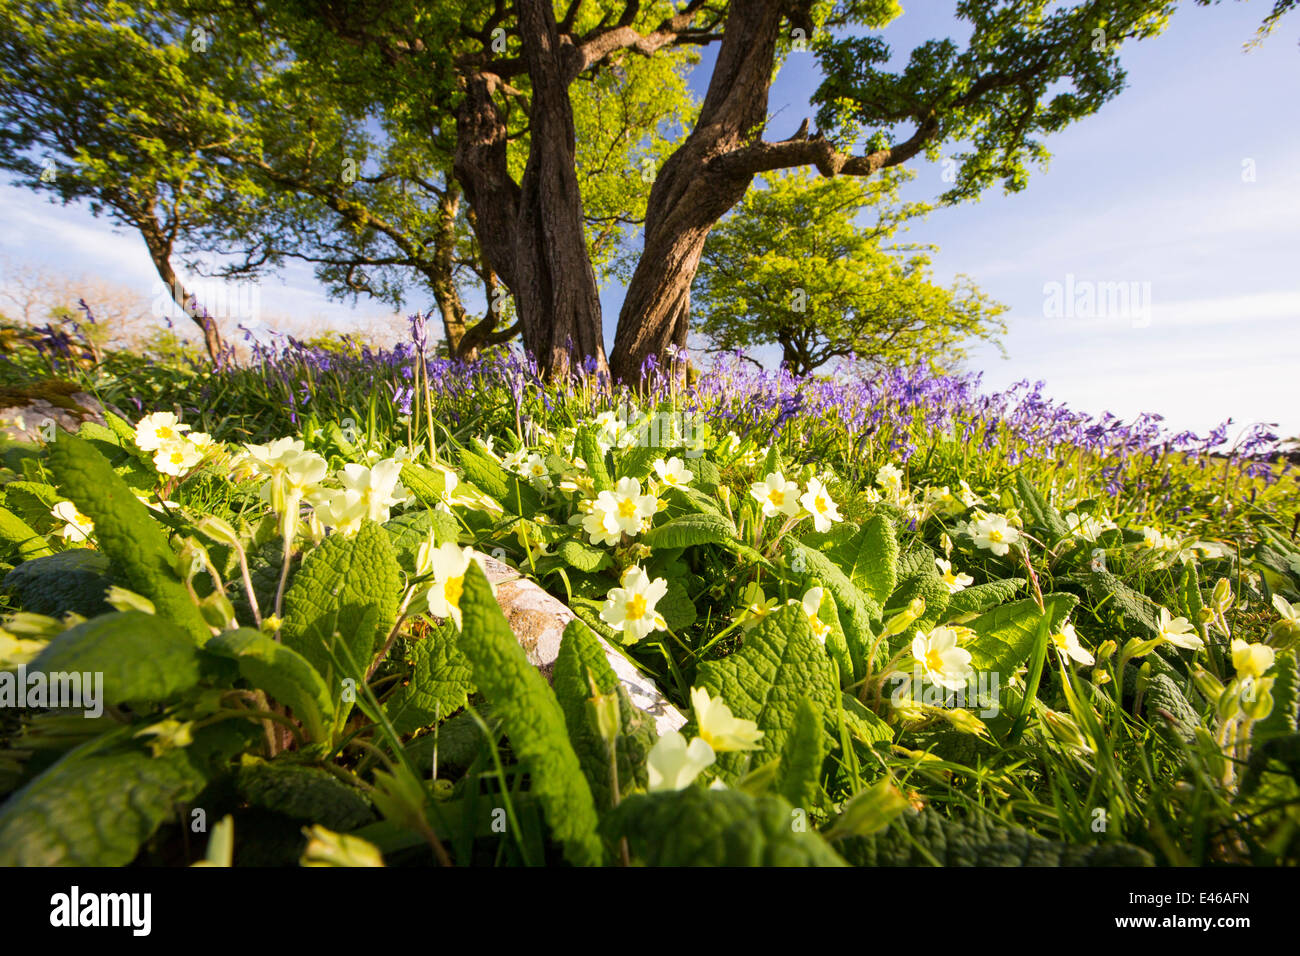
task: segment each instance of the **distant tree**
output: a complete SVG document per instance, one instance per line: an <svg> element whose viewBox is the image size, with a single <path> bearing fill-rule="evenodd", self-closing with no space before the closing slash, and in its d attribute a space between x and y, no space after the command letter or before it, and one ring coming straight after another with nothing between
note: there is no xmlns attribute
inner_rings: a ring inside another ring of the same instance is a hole
<svg viewBox="0 0 1300 956"><path fill-rule="evenodd" d="M766 177L766 188L751 190L737 208L713 230L706 244L693 292L696 331L708 340L711 351L779 344L784 364L795 374L806 374L837 357L855 356L879 364L924 362L937 369L947 368L966 355L961 343L972 338L992 340L1006 328L998 317L1004 310L963 277L948 289L932 281L928 247L894 241L908 221L927 214L929 204L900 202L899 187L911 174L893 169L874 179L842 178L822 179L798 170Z"/></svg>

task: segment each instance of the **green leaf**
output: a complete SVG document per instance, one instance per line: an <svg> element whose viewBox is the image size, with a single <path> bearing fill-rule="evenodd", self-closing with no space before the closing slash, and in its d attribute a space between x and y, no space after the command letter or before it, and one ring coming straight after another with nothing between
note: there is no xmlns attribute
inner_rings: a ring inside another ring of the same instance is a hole
<svg viewBox="0 0 1300 956"><path fill-rule="evenodd" d="M596 438L597 429L592 425L584 425L577 428L575 436L574 454L583 460L587 467L587 473L593 480L595 493L614 488L614 482L609 474L604 454L601 450Z"/></svg>
<svg viewBox="0 0 1300 956"><path fill-rule="evenodd" d="M409 573L414 573L419 547L426 543L432 533L435 547L447 542L457 543L459 528L455 518L446 512L430 508L425 510L409 512L392 518L383 524L384 530L388 533L394 554L401 568Z"/></svg>
<svg viewBox="0 0 1300 956"><path fill-rule="evenodd" d="M852 565L843 568L851 581L878 604L883 604L897 585L896 571L899 549L893 523L887 515L877 514L868 520L847 545L846 551L852 554Z"/></svg>
<svg viewBox="0 0 1300 956"><path fill-rule="evenodd" d="M246 628L220 633L209 641L204 650L223 657L235 660L243 677L251 684L292 709L295 717L303 723L309 737L316 742L328 739L328 727L334 716L334 703L325 681L311 663L291 648L256 630Z"/></svg>
<svg viewBox="0 0 1300 956"><path fill-rule="evenodd" d="M1069 529L1060 515L1035 488L1022 471L1017 473L1016 480L1019 497L1030 517L1032 526L1046 533L1049 545L1069 535Z"/></svg>
<svg viewBox="0 0 1300 956"><path fill-rule="evenodd" d="M632 795L610 814L601 830L612 839L627 838L633 858L649 866L801 867L806 866L844 866L843 861L815 831L798 827L800 813L778 796L766 795L755 797L735 789L718 790L690 787L681 790Z"/></svg>
<svg viewBox="0 0 1300 956"><path fill-rule="evenodd" d="M902 581L890 597L884 610L884 615L888 617L906 608L914 598L921 597L925 603L925 611L915 624L916 629L928 630L942 617L950 602L952 595L941 577L932 569L931 573L923 573L911 576Z"/></svg>
<svg viewBox="0 0 1300 956"><path fill-rule="evenodd" d="M1271 692L1274 700L1274 706L1267 718L1255 723L1252 737L1275 736L1295 733L1300 715L1300 660L1294 650L1278 653L1271 674L1276 679Z"/></svg>
<svg viewBox="0 0 1300 956"><path fill-rule="evenodd" d="M827 651L814 637L801 607L786 606L768 615L757 627L747 633L740 649L720 660L703 662L698 669L696 685L707 689L713 697L721 696L737 717L753 720L764 734L756 751L722 754L718 765L730 782L739 778L745 766L758 766L779 757L794 727L799 701L805 697L825 709L833 708L839 692Z"/></svg>
<svg viewBox="0 0 1300 956"><path fill-rule="evenodd" d="M1200 724L1200 716L1192 706L1178 686L1167 674L1153 672L1146 687L1143 698L1143 709L1147 720L1161 735L1178 737L1188 744L1195 743L1196 729Z"/></svg>
<svg viewBox="0 0 1300 956"><path fill-rule="evenodd" d="M602 847L596 832L597 818L593 797L567 734L564 714L545 679L529 662L493 596L484 574L473 562L466 573L460 606L463 622L459 646L470 662L475 684L493 706L495 715L502 719L512 749L529 774L531 792L541 803L551 830L564 847L566 857L576 865L596 865L601 861Z"/></svg>
<svg viewBox="0 0 1300 956"><path fill-rule="evenodd" d="M705 544L716 544L729 547L734 544L739 544L735 527L724 515L711 513L697 513L680 516L654 528L641 537L641 543L650 548L679 549Z"/></svg>
<svg viewBox="0 0 1300 956"><path fill-rule="evenodd" d="M35 531L17 515L5 508L0 508L0 541L15 549L20 559L24 561L50 555L52 551L44 536Z"/></svg>
<svg viewBox="0 0 1300 956"><path fill-rule="evenodd" d="M620 726L615 743L619 789L624 794L647 784L646 758L657 738L652 718L635 708L610 664L596 635L580 621L572 621L565 629L553 673L553 687L563 713L568 733L598 808L604 813L613 806L608 745L599 732L588 677L594 680L599 694L617 694Z"/></svg>
<svg viewBox="0 0 1300 956"><path fill-rule="evenodd" d="M808 698L800 698L793 725L782 752L776 783L777 790L793 806L809 811L818 804L820 796L820 781L822 764L826 754L822 710Z"/></svg>
<svg viewBox="0 0 1300 956"><path fill-rule="evenodd" d="M465 706L473 689L469 663L459 648L454 624L449 621L439 627L430 629L421 640L412 642L408 663L413 666L409 679L385 701L385 711L398 734L406 734L432 725L439 719L448 717Z"/></svg>
<svg viewBox="0 0 1300 956"><path fill-rule="evenodd" d="M52 509L62 498L53 486L43 482L15 480L4 485L5 506L25 523L41 527L50 527L55 520L52 515Z"/></svg>
<svg viewBox="0 0 1300 956"><path fill-rule="evenodd" d="M462 448L459 453L460 466L468 481L495 499L505 508L522 516L534 515L542 510L542 500L530 484L509 473L494 459L488 455L470 448Z"/></svg>
<svg viewBox="0 0 1300 956"><path fill-rule="evenodd" d="M975 614L1010 600L1019 589L1026 583L1025 579L1018 578L996 580L985 584L970 586L951 596L943 615L944 619L950 620L969 614Z"/></svg>
<svg viewBox="0 0 1300 956"><path fill-rule="evenodd" d="M556 554L570 566L585 572L592 573L600 571L612 566L612 560L607 552L591 545L574 539L566 539L557 546Z"/></svg>
<svg viewBox="0 0 1300 956"><path fill-rule="evenodd" d="M984 814L962 822L948 819L932 809L917 814L905 813L884 832L868 837L849 838L837 845L851 863L858 866L922 866L937 865L953 867L1032 866L1151 866L1155 863L1149 853L1130 844L1111 842L1094 845L1073 844L1047 840L1019 827L1004 825Z"/></svg>
<svg viewBox="0 0 1300 956"><path fill-rule="evenodd" d="M792 567L803 566L808 574L818 579L833 596L840 615L841 624L853 663L853 680L860 680L865 674L866 659L874 639L871 621L882 617L882 611L878 603L866 595L826 556L796 540L788 539L786 543L790 555L789 562Z"/></svg>
<svg viewBox="0 0 1300 956"><path fill-rule="evenodd" d="M110 576L111 561L103 553L89 549L74 549L23 562L3 579L3 590L14 595L20 608L29 612L58 617L72 611L88 618L113 610L104 600L107 589L115 582Z"/></svg>
<svg viewBox="0 0 1300 956"><path fill-rule="evenodd" d="M250 805L279 813L307 823L318 823L330 829L343 832L354 830L374 820L375 815L369 801L360 790L349 786L338 777L322 768L277 760L272 762L247 757L235 780L240 797Z"/></svg>
<svg viewBox="0 0 1300 956"><path fill-rule="evenodd" d="M1125 622L1139 625L1147 630L1152 638L1159 633L1159 606L1149 598L1125 584L1111 572L1102 570L1088 571L1085 581L1089 596L1094 606L1099 610L1108 606Z"/></svg>
<svg viewBox="0 0 1300 956"><path fill-rule="evenodd" d="M682 578L670 578L668 584L668 589L664 596L656 606L656 610L662 615L668 628L674 632L678 632L688 627L697 620L698 612L689 594Z"/></svg>
<svg viewBox="0 0 1300 956"><path fill-rule="evenodd" d="M977 636L965 646L971 654L971 665L977 671L996 672L1000 675L1002 686L1006 686L1007 680L1017 667L1028 659L1034 647L1042 615L1035 600L1030 598L997 607L981 615L967 625ZM1044 607L1049 619L1049 635L1056 632L1065 621L1078 600L1076 596L1068 593L1050 593L1043 596Z"/></svg>
<svg viewBox="0 0 1300 956"><path fill-rule="evenodd" d="M285 596L282 641L313 665L337 695L345 676L354 679L359 686L380 643L395 622L401 580L400 571L386 532L374 522L366 521L355 536L330 535L317 549L306 555ZM339 653L337 667L329 651L337 637L344 642L357 671L341 674L337 668L348 668L347 657Z"/></svg>
<svg viewBox="0 0 1300 956"><path fill-rule="evenodd" d="M103 704L114 707L120 704L164 701L198 684L201 676L199 653L193 642L184 631L167 621L139 611L105 614L74 626L55 637L28 665L28 671L103 674Z"/></svg>
<svg viewBox="0 0 1300 956"><path fill-rule="evenodd" d="M892 742L894 738L894 730L879 716L865 707L858 699L848 693L840 695L846 724L851 735L860 742L869 747L880 742Z"/></svg>
<svg viewBox="0 0 1300 956"><path fill-rule="evenodd" d="M140 847L166 819L172 818L209 783L210 767L242 740L228 726L220 725L197 733L190 747L171 749L156 757L129 737L135 728L130 726L95 738L69 752L0 806L0 866L124 866L136 858Z"/></svg>
<svg viewBox="0 0 1300 956"><path fill-rule="evenodd" d="M406 461L401 467L401 481L427 508L432 509L440 502L445 492L446 480L442 473Z"/></svg>
<svg viewBox="0 0 1300 956"><path fill-rule="evenodd" d="M173 569L174 557L166 535L153 520L148 509L114 471L107 460L84 441L61 431L49 451L50 465L63 491L81 512L92 519L99 548L110 558L115 575L120 576L126 587L150 599L161 617L177 623L200 645L210 637L211 630L183 584L177 578Z"/></svg>

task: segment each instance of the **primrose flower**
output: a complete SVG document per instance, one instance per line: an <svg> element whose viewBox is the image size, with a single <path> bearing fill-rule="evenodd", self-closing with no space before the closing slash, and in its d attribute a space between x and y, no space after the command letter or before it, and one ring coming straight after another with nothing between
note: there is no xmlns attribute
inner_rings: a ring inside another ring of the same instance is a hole
<svg viewBox="0 0 1300 956"><path fill-rule="evenodd" d="M1020 537L1019 531L1011 525L1005 515L995 514L978 517L967 524L966 530L977 547L989 550L995 555L1002 556L1007 554L1011 546L1017 543Z"/></svg>
<svg viewBox="0 0 1300 956"><path fill-rule="evenodd" d="M526 448L521 448L509 453L502 460L503 467L508 471L521 476L525 475L525 466L528 455Z"/></svg>
<svg viewBox="0 0 1300 956"><path fill-rule="evenodd" d="M761 504L763 516L769 518L782 514L793 517L798 514L800 506L799 499L799 485L795 482L787 481L781 473L768 473L764 482L752 483L750 491L751 496Z"/></svg>
<svg viewBox="0 0 1300 956"><path fill-rule="evenodd" d="M716 754L707 741L701 737L697 737L688 744L684 736L679 731L672 731L660 737L647 756L648 788L649 792L681 790L692 784L701 772L716 761Z"/></svg>
<svg viewBox="0 0 1300 956"><path fill-rule="evenodd" d="M1204 645L1202 638L1196 634L1190 622L1184 617L1174 618L1166 608L1160 607L1159 638L1180 648L1196 651L1202 649Z"/></svg>
<svg viewBox="0 0 1300 956"><path fill-rule="evenodd" d="M345 492L352 492L356 499L364 503L367 518L381 523L389 519L391 507L406 502L407 491L400 481L402 463L394 459L378 461L372 468L357 464L347 464L336 475Z"/></svg>
<svg viewBox="0 0 1300 956"><path fill-rule="evenodd" d="M1073 512L1064 515L1064 521L1071 535L1090 541L1095 541L1102 532L1116 526L1110 519L1104 516L1096 517L1086 514L1080 515Z"/></svg>
<svg viewBox="0 0 1300 956"><path fill-rule="evenodd" d="M356 489L322 489L312 497L316 516L322 524L345 536L350 536L357 533L370 513L369 503Z"/></svg>
<svg viewBox="0 0 1300 956"><path fill-rule="evenodd" d="M660 481L666 486L680 488L685 487L694 479L694 473L686 468L681 458L674 456L665 461L660 458L653 463L654 470Z"/></svg>
<svg viewBox="0 0 1300 956"><path fill-rule="evenodd" d="M654 608L667 592L668 582L662 578L652 579L640 566L631 566L624 571L619 587L610 589L605 603L600 612L600 618L613 627L622 631L625 641L632 643L639 641L656 629L667 629L666 621Z"/></svg>
<svg viewBox="0 0 1300 956"><path fill-rule="evenodd" d="M759 625L772 611L778 603L778 598L766 598L760 586L754 582L746 587L744 598L749 602L741 612L740 621L743 630L748 631Z"/></svg>
<svg viewBox="0 0 1300 956"><path fill-rule="evenodd" d="M823 483L817 478L809 479L806 493L799 498L799 502L813 517L814 527L817 532L824 533L830 530L834 522L843 520L836 503L832 500Z"/></svg>
<svg viewBox="0 0 1300 956"><path fill-rule="evenodd" d="M1270 629L1270 639L1281 648L1287 648L1300 634L1300 609L1298 609L1280 595L1272 594L1272 605L1279 615L1279 620L1273 623Z"/></svg>
<svg viewBox="0 0 1300 956"><path fill-rule="evenodd" d="M606 490L599 493L582 520L583 529L589 535L591 544L603 543L610 546L617 545L624 533L634 536L642 531L647 522L657 512L659 503L655 495L642 495L640 483L636 478L625 478L619 479L613 491Z"/></svg>
<svg viewBox="0 0 1300 956"><path fill-rule="evenodd" d="M807 618L809 626L817 640L824 645L831 627L819 617L819 611L824 595L824 588L817 586L809 589L804 595L801 601L792 600L787 603L800 606Z"/></svg>
<svg viewBox="0 0 1300 956"><path fill-rule="evenodd" d="M938 487L926 487L923 498L924 508L928 513L952 516L961 514L967 506L951 492L948 485Z"/></svg>
<svg viewBox="0 0 1300 956"><path fill-rule="evenodd" d="M903 476L902 471L892 464L886 464L876 471L875 483L890 493L893 498L901 492Z"/></svg>
<svg viewBox="0 0 1300 956"><path fill-rule="evenodd" d="M530 454L523 466L523 475L533 481L550 484L549 471L542 456L536 453Z"/></svg>
<svg viewBox="0 0 1300 956"><path fill-rule="evenodd" d="M1249 644L1240 638L1232 640L1231 651L1233 664L1239 676L1246 678L1261 678L1273 665L1276 656L1272 647L1259 643Z"/></svg>
<svg viewBox="0 0 1300 956"><path fill-rule="evenodd" d="M972 673L970 652L958 646L958 633L952 628L940 626L935 628L928 634L917 631L911 645L912 656L920 667L924 676L933 683L948 690L957 690L963 688Z"/></svg>
<svg viewBox="0 0 1300 956"><path fill-rule="evenodd" d="M94 530L93 521L88 517L80 513L73 502L66 500L57 503L51 511L52 516L66 523L60 533L65 540L76 543L87 541Z"/></svg>
<svg viewBox="0 0 1300 956"><path fill-rule="evenodd" d="M166 443L179 440L183 432L190 430L190 426L179 423L175 414L170 412L156 412L142 418L136 427L135 440L138 447L144 451L155 451Z"/></svg>
<svg viewBox="0 0 1300 956"><path fill-rule="evenodd" d="M759 748L758 740L764 736L764 732L758 729L755 721L735 717L722 697L712 698L706 688L691 688L691 700L699 730L699 736L716 752L753 750Z"/></svg>
<svg viewBox="0 0 1300 956"><path fill-rule="evenodd" d="M1154 550L1169 551L1177 551L1179 547L1178 542L1175 538L1165 535L1157 528L1145 526L1141 529L1143 536L1143 546Z"/></svg>
<svg viewBox="0 0 1300 956"><path fill-rule="evenodd" d="M458 629L463 625L459 605L463 589L465 575L472 560L482 561L468 549L464 549L452 542L445 542L437 548L433 548L431 538L420 545L417 551L416 571L418 576L432 575L433 581L424 597L429 613L436 617L453 620Z"/></svg>
<svg viewBox="0 0 1300 956"><path fill-rule="evenodd" d="M964 479L959 481L959 497L962 504L966 507L973 507L984 502L971 488Z"/></svg>
<svg viewBox="0 0 1300 956"><path fill-rule="evenodd" d="M1095 663L1095 657L1082 646L1074 627L1071 623L1065 622L1057 633L1051 635L1050 640L1063 662L1072 659L1089 667Z"/></svg>
<svg viewBox="0 0 1300 956"><path fill-rule="evenodd" d="M166 441L155 450L153 462L156 469L160 474L176 477L183 476L200 463L204 456L202 450L191 442L180 439Z"/></svg>
<svg viewBox="0 0 1300 956"><path fill-rule="evenodd" d="M950 594L955 594L973 584L974 579L970 574L954 572L949 561L935 557L936 566L941 573L942 579Z"/></svg>

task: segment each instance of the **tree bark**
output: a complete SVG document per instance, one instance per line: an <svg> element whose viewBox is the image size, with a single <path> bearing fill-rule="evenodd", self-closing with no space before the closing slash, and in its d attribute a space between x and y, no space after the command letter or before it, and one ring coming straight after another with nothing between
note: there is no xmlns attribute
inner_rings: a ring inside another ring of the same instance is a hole
<svg viewBox="0 0 1300 956"><path fill-rule="evenodd" d="M475 212L475 231L488 264L511 291L526 347L547 377L562 378L571 373L570 361L594 359L598 370L606 371L598 287L586 246L581 199L575 165L575 127L568 91L569 77L551 4L545 0L519 0L517 7L525 62L531 83L530 150L522 181L517 185L509 175L506 153L507 131L504 114L491 97L504 86L499 77L483 70L464 77L464 98L457 112L457 146L453 167Z"/></svg>
<svg viewBox="0 0 1300 956"><path fill-rule="evenodd" d="M158 275L166 285L174 301L181 309L201 330L208 356L215 367L222 360L225 346L216 322L198 303L197 297L191 294L183 285L171 264L171 244L161 230L144 225L139 227Z"/></svg>
<svg viewBox="0 0 1300 956"><path fill-rule="evenodd" d="M663 165L648 200L644 247L621 310L610 363L613 380L638 384L647 358L660 355L671 345L685 348L689 324L690 289L708 233L714 224L743 197L754 176L752 171L715 162L759 133L765 120L776 45L786 4L776 0L737 0L732 5L701 114L690 136Z"/></svg>

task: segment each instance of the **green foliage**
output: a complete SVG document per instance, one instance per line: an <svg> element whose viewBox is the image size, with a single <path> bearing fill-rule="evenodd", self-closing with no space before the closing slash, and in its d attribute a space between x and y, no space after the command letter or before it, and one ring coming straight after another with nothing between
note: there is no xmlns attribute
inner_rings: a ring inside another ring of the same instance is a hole
<svg viewBox="0 0 1300 956"><path fill-rule="evenodd" d="M250 759L240 768L236 779L240 797L250 805L286 815L297 820L316 823L337 831L347 832L371 822L375 816L369 802L359 790L346 784L336 776L318 767L281 761L273 762Z"/></svg>
<svg viewBox="0 0 1300 956"><path fill-rule="evenodd" d="M377 524L367 521L353 538L334 535L305 557L285 596L282 636L285 646L299 653L325 678L337 697L344 678L351 678L359 686L381 640L387 635L396 618L400 571L386 532ZM339 640L347 647L347 656L340 655L334 645Z"/></svg>
<svg viewBox="0 0 1300 956"><path fill-rule="evenodd" d="M203 643L210 635L210 629L184 585L177 579L174 569L175 560L166 536L153 520L148 509L113 471L107 460L82 439L61 431L49 452L49 462L61 489L80 511L93 519L100 548L111 560L113 569L130 589L150 599L160 615L180 625L196 642Z"/></svg>
<svg viewBox="0 0 1300 956"><path fill-rule="evenodd" d="M290 647L250 628L224 632L210 640L205 649L214 654L235 660L242 676L255 688L265 691L272 697L291 708L313 741L328 740L329 725L335 714L334 701L325 682L310 662Z"/></svg>
<svg viewBox="0 0 1300 956"><path fill-rule="evenodd" d="M809 809L819 803L821 767L825 756L823 721L823 715L819 707L809 699L803 698L799 702L790 734L785 743L779 765L776 786L781 795L793 806Z"/></svg>
<svg viewBox="0 0 1300 956"><path fill-rule="evenodd" d="M710 232L692 296L701 316L697 328L717 351L728 351L773 344L781 346L784 365L795 375L805 375L836 357L863 356L883 367L898 362L927 362L937 369L948 367L966 355L960 344L968 338L992 339L1006 328L998 316L1006 307L994 303L963 276L949 289L932 281L929 256L918 245L895 242L898 231L931 210L927 204L901 202L898 191L910 175L899 168L868 180L851 177L826 178L800 169L766 176L764 189L750 191L730 216ZM857 225L865 213L875 218L867 228Z"/></svg>
<svg viewBox="0 0 1300 956"><path fill-rule="evenodd" d="M775 612L747 634L743 647L722 660L706 662L699 667L697 685L708 690L713 697L723 697L736 716L753 720L764 734L753 753L723 755L718 762L728 780L738 779L745 767L756 767L778 758L795 728L800 699L806 698L825 710L834 709L838 691L829 658L811 631L800 608L787 607Z"/></svg>
<svg viewBox="0 0 1300 956"><path fill-rule="evenodd" d="M544 679L529 662L496 603L482 571L472 562L465 576L461 608L463 622L459 646L471 665L473 680L501 719L513 750L531 777L531 791L540 801L554 835L564 845L566 857L576 865L594 865L601 861L602 849L596 833L597 817L593 798L576 755L567 737L564 713Z"/></svg>
<svg viewBox="0 0 1300 956"><path fill-rule="evenodd" d="M28 666L31 671L54 672L103 675L103 697L100 703L110 706L161 702L195 686L201 677L199 653L193 642L185 632L170 622L138 611L128 611L99 616L68 629L53 639Z"/></svg>
<svg viewBox="0 0 1300 956"><path fill-rule="evenodd" d="M653 722L649 716L635 709L605 656L604 651L594 633L579 621L573 621L566 627L554 667L553 686L563 712L568 733L599 810L604 813L613 806L611 772L610 745L601 734L593 694L614 696L619 725L613 745L617 761L617 777L620 794L646 785L645 760L656 738Z"/></svg>
<svg viewBox="0 0 1300 956"><path fill-rule="evenodd" d="M26 561L7 574L2 582L4 590L13 594L20 608L34 613L55 616L71 612L87 616L105 613L111 609L104 601L105 592L114 582L110 576L111 562L104 553L86 549L74 549Z"/></svg>
<svg viewBox="0 0 1300 956"><path fill-rule="evenodd" d="M627 838L634 858L648 866L844 866L843 860L814 832L794 827L797 812L782 798L769 795L754 797L737 790L707 790L693 787L678 791L635 795L627 799L602 825L602 831L611 838Z"/></svg>
<svg viewBox="0 0 1300 956"><path fill-rule="evenodd" d="M435 724L438 719L447 717L464 707L473 691L469 662L458 646L455 629L451 622L445 622L442 626L429 629L422 638L411 643L407 662L411 667L410 675L385 703L386 712L397 733L404 734Z"/></svg>
<svg viewBox="0 0 1300 956"><path fill-rule="evenodd" d="M1076 845L1043 839L1019 827L1003 825L983 815L963 821L950 820L931 810L902 816L888 831L873 836L852 838L843 842L839 847L849 861L859 866L1150 866L1154 861L1146 851L1125 843L1106 843L1095 845Z"/></svg>

